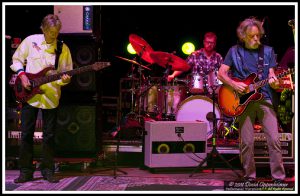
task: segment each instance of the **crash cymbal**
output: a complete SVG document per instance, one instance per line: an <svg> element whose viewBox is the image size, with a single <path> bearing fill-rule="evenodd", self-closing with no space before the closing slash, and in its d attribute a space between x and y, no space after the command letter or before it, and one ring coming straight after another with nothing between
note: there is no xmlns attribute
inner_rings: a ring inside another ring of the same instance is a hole
<svg viewBox="0 0 300 196"><path fill-rule="evenodd" d="M190 68L186 61L179 57L173 54L165 52L158 51L154 51L152 52L151 52L150 56L153 60L154 62L163 67L166 68L167 65L171 66L173 71L188 71Z"/></svg>
<svg viewBox="0 0 300 196"><path fill-rule="evenodd" d="M151 70L151 69L145 66L140 64L137 62L136 61L125 58L124 57L116 56L116 57L126 61L140 66L144 68L144 69Z"/></svg>
<svg viewBox="0 0 300 196"><path fill-rule="evenodd" d="M142 38L135 34L130 34L129 39L130 42L132 46L138 55L141 56L142 59L152 64L153 62L152 57L151 59L150 54L153 50L151 46Z"/></svg>

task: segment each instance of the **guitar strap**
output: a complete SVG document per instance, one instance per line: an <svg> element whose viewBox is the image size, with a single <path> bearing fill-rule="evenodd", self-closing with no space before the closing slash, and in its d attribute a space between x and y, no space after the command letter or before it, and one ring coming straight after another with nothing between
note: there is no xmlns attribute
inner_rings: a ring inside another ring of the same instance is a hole
<svg viewBox="0 0 300 196"><path fill-rule="evenodd" d="M261 45L259 52L258 63L257 68L258 66L258 73L257 73L259 80L263 80L263 75L264 59L264 45ZM271 97L273 108L275 111L276 113L277 111L278 103L278 99L276 93L276 91L271 88L270 87L270 92L269 92Z"/></svg>
<svg viewBox="0 0 300 196"><path fill-rule="evenodd" d="M258 70L257 74L259 79L261 80L263 79L263 75L264 59L264 45L261 45L260 50L259 48L258 62L257 66Z"/></svg>
<svg viewBox="0 0 300 196"><path fill-rule="evenodd" d="M62 51L63 41L57 40L57 49L55 51L56 56L55 59L55 69L57 69L58 65L58 63L59 57Z"/></svg>

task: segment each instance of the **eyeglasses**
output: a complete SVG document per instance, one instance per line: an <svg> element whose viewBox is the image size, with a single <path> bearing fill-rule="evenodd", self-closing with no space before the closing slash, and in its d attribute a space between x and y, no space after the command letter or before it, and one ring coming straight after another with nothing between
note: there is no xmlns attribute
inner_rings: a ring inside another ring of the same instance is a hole
<svg viewBox="0 0 300 196"><path fill-rule="evenodd" d="M213 42L206 41L204 42L211 45L215 45L217 43Z"/></svg>

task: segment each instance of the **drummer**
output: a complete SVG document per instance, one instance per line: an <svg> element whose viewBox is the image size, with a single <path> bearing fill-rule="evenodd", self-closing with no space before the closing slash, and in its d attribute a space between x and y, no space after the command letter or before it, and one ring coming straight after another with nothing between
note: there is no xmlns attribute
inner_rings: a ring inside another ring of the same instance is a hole
<svg viewBox="0 0 300 196"><path fill-rule="evenodd" d="M212 91L211 87L216 86L218 85L217 74L217 72L223 60L222 56L218 53L215 50L217 38L216 34L213 32L207 32L204 36L203 45L204 47L192 53L186 60L190 67L189 71L191 76L195 75L199 75L203 81L203 87L201 86L198 88L203 88L203 93L199 93L202 94L209 95L213 92ZM183 71L175 71L170 75L169 75L167 79L169 83L170 82L174 80L174 78L175 78L183 73Z"/></svg>

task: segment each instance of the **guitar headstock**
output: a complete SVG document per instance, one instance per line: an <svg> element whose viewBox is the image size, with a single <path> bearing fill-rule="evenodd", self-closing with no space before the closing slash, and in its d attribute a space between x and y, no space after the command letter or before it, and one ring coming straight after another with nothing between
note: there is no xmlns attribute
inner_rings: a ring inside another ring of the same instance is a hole
<svg viewBox="0 0 300 196"><path fill-rule="evenodd" d="M277 74L279 75L276 75L280 78L290 74L294 74L294 68L288 68L287 70L281 71L278 73Z"/></svg>
<svg viewBox="0 0 300 196"><path fill-rule="evenodd" d="M95 71L97 71L105 68L111 66L111 63L109 62L95 62L95 63L91 65L91 68Z"/></svg>
<svg viewBox="0 0 300 196"><path fill-rule="evenodd" d="M287 68L289 69L284 72L286 75L290 74L294 74L294 68Z"/></svg>
<svg viewBox="0 0 300 196"><path fill-rule="evenodd" d="M294 74L294 70L295 72L294 68L289 68L290 74Z"/></svg>

